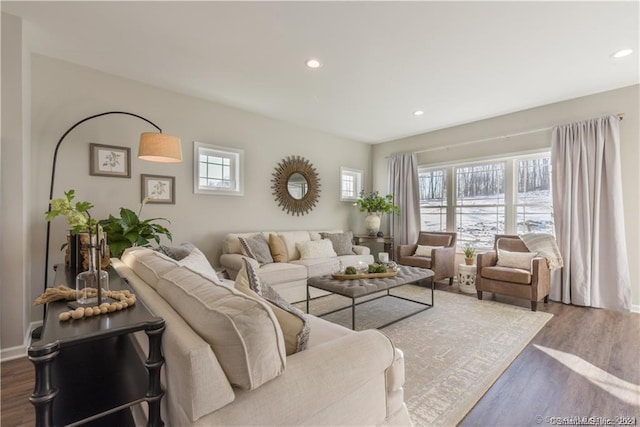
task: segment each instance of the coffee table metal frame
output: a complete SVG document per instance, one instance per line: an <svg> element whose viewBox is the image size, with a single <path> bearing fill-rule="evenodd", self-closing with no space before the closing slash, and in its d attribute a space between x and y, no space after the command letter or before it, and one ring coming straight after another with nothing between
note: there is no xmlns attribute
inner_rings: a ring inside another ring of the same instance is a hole
<svg viewBox="0 0 640 427"><path fill-rule="evenodd" d="M331 295L325 295L313 298L310 297L310 287L311 287L342 296L351 299L351 305L346 306L323 313L314 316L323 317L346 309L351 308L352 312L352 330L355 330L356 325L355 318L355 311L356 306L374 301L386 297L391 297L419 304L425 307L377 327L378 330L408 318L431 308L434 306L434 287L433 272L430 270L426 270L432 274L425 277L417 279L390 285L383 288L377 288L369 292L355 296L350 295L335 288L329 289L319 286L323 281L336 280L331 276L324 276L313 278L311 284L307 280L307 285L306 312L309 313L309 305L310 301L326 297ZM431 303L427 303L392 294L391 295L390 290L397 287L419 282L426 281L431 289ZM356 303L356 299L387 291L385 294ZM357 280L366 280L372 282L383 280L374 278L372 279L354 279Z"/></svg>

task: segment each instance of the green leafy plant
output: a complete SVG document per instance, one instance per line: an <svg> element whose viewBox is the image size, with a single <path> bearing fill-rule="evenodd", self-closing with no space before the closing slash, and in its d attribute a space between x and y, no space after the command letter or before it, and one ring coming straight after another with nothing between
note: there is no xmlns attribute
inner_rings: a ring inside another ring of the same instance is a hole
<svg viewBox="0 0 640 427"><path fill-rule="evenodd" d="M72 203L75 196L75 190L71 190L64 192L65 197L50 200L50 210L44 214L47 221L51 221L55 218L61 215L65 216L70 227L73 235L83 232L88 232L91 234L95 228L97 221L91 217L89 210L95 206L88 202L80 202Z"/></svg>
<svg viewBox="0 0 640 427"><path fill-rule="evenodd" d="M110 214L108 219L99 221L99 223L107 234L107 241L110 251L112 257L120 257L125 249L135 246L150 247L152 240L159 244L162 235L166 236L172 242L172 234L167 228L153 221L165 221L169 223L171 222L164 218L154 218L143 220L140 219L141 212L143 207L147 201L146 197L141 204L140 208L137 214L131 210L126 208L120 208L120 217L118 218Z"/></svg>
<svg viewBox="0 0 640 427"><path fill-rule="evenodd" d="M463 252L465 256L465 258L473 258L473 257L475 254L475 249L469 245L468 244L463 248Z"/></svg>
<svg viewBox="0 0 640 427"><path fill-rule="evenodd" d="M385 213L389 214L393 213L397 214L400 212L400 208L393 204L393 195L389 194L383 197L376 191L368 193L368 194L362 191L359 198L356 200L355 205L358 206L361 212L376 213Z"/></svg>

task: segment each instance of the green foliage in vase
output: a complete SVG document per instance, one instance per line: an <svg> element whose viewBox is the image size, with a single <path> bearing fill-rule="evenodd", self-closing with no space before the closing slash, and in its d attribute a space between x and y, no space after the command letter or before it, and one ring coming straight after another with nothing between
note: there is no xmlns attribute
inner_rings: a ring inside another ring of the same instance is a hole
<svg viewBox="0 0 640 427"><path fill-rule="evenodd" d="M400 208L393 204L393 195L389 194L383 197L376 191L368 193L368 194L362 191L359 198L356 200L355 205L358 206L361 212L376 213L385 213L389 214L393 213L397 214L400 212Z"/></svg>
<svg viewBox="0 0 640 427"><path fill-rule="evenodd" d="M80 202L72 203L75 196L75 190L71 190L64 192L65 197L50 200L50 211L45 213L46 220L51 221L58 216L62 215L65 216L73 234L84 232L92 232L95 228L97 221L91 217L89 210L94 207L90 202Z"/></svg>
<svg viewBox="0 0 640 427"><path fill-rule="evenodd" d="M110 214L108 219L98 221L107 234L107 241L110 251L112 257L120 257L125 249L136 246L149 247L152 240L159 245L162 234L172 241L172 234L167 228L153 221L165 221L169 223L171 222L164 218L154 218L143 220L139 218L143 207L148 199L144 199L137 214L131 210L126 208L120 208L120 217L118 218Z"/></svg>

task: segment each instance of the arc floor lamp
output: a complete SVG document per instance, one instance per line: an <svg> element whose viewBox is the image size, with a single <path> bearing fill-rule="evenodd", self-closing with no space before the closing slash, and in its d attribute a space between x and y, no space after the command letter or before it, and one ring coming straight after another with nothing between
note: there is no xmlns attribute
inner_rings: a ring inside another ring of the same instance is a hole
<svg viewBox="0 0 640 427"><path fill-rule="evenodd" d="M75 123L61 136L56 145L53 156L50 186L49 200L53 199L54 186L57 158L58 152L61 145L69 133L83 123L96 118L108 115L125 115L135 117L144 121L153 126L158 132L143 132L140 137L138 151L138 158L149 161L167 163L178 163L183 161L182 157L181 142L179 138L174 136L162 133L162 129L151 121L137 114L121 111L110 111L87 117ZM47 221L45 260L44 289L46 291L48 280L49 255L51 224ZM32 335L34 338L38 338L41 332L41 328L37 328ZM48 212L52 211L50 203L48 207ZM44 309L46 315L46 304Z"/></svg>

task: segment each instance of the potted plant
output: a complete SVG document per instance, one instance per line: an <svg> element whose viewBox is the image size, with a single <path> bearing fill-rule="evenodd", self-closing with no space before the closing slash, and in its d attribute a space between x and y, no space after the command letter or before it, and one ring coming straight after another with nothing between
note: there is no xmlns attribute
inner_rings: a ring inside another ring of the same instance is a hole
<svg viewBox="0 0 640 427"><path fill-rule="evenodd" d="M129 209L120 207L120 218L109 215L108 219L100 220L99 223L108 235L108 244L110 251L112 257L120 257L124 250L130 247L137 246L150 247L152 239L158 245L162 234L172 241L172 236L169 230L165 227L153 222L160 220L170 222L164 218L154 218L143 220L139 219L143 207L150 198L145 198L141 204L140 208L137 214Z"/></svg>
<svg viewBox="0 0 640 427"><path fill-rule="evenodd" d="M384 197L380 195L378 191L374 191L367 194L363 191L360 191L360 197L356 200L355 204L361 212L367 212L367 216L365 219L365 227L369 235L375 235L378 233L380 226L380 216L385 213L390 214L394 213L398 214L400 211L399 207L393 204L393 195L389 194Z"/></svg>
<svg viewBox="0 0 640 427"><path fill-rule="evenodd" d="M475 249L471 246L468 244L463 248L463 252L465 257L465 264L468 265L473 265L474 261Z"/></svg>

